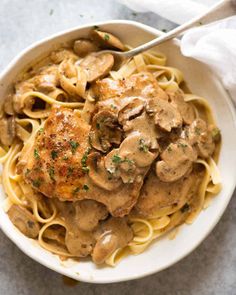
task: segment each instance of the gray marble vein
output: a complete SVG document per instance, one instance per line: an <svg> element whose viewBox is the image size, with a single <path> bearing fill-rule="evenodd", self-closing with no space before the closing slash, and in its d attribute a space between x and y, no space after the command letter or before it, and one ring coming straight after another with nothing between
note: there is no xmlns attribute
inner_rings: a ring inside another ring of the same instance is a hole
<svg viewBox="0 0 236 295"><path fill-rule="evenodd" d="M155 294L166 295L213 295L217 294L236 295L236 192L220 222L206 240L191 254L180 262L170 268L159 273L142 279L128 282L105 285L97 285L80 283L74 287L69 287L63 284L62 277L56 273L43 267L26 256L0 231L0 295L13 295L17 294L24 295L46 295L79 294L90 295L94 294L151 295ZM18 52L33 42L58 31L89 22L113 19L124 19L135 20L162 29L169 30L175 26L152 13L138 14L112 0L50 0L0 0L0 72Z"/></svg>

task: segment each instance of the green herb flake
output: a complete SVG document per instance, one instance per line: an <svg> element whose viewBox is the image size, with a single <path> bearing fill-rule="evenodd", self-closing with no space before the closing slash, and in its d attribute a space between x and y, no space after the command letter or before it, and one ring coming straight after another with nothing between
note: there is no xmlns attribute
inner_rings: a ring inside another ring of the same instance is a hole
<svg viewBox="0 0 236 295"><path fill-rule="evenodd" d="M88 168L90 167L85 166L87 167L82 167L82 171L85 173L88 173L90 169Z"/></svg>
<svg viewBox="0 0 236 295"><path fill-rule="evenodd" d="M82 166L85 167L87 166L86 161L87 163L88 154L90 153L91 149L92 148L87 148L86 152L84 153L82 158L81 161Z"/></svg>
<svg viewBox="0 0 236 295"><path fill-rule="evenodd" d="M121 162L126 163L130 164L128 165L133 165L134 163L134 161L128 158L126 158Z"/></svg>
<svg viewBox="0 0 236 295"><path fill-rule="evenodd" d="M87 184L84 184L83 187L84 190L87 191L89 190L89 188Z"/></svg>
<svg viewBox="0 0 236 295"><path fill-rule="evenodd" d="M38 132L40 134L42 134L44 132L44 128L43 127L39 129Z"/></svg>
<svg viewBox="0 0 236 295"><path fill-rule="evenodd" d="M96 30L99 29L99 26L96 25L92 27Z"/></svg>
<svg viewBox="0 0 236 295"><path fill-rule="evenodd" d="M98 129L100 129L100 124L98 123L96 123L96 129L100 130Z"/></svg>
<svg viewBox="0 0 236 295"><path fill-rule="evenodd" d="M79 143L75 141L71 140L69 143L71 147L72 154L75 154L76 151L79 146Z"/></svg>
<svg viewBox="0 0 236 295"><path fill-rule="evenodd" d="M53 167L50 167L48 171L49 175L51 179L51 180L55 180L54 175L55 177L55 172Z"/></svg>
<svg viewBox="0 0 236 295"><path fill-rule="evenodd" d="M74 170L74 168L72 167L68 167L67 175L68 177L71 176Z"/></svg>
<svg viewBox="0 0 236 295"><path fill-rule="evenodd" d="M145 140L141 138L139 141L139 150L143 152L147 153L149 150L148 146L145 144Z"/></svg>
<svg viewBox="0 0 236 295"><path fill-rule="evenodd" d="M137 16L137 13L135 12L130 13L133 15L131 16Z"/></svg>
<svg viewBox="0 0 236 295"><path fill-rule="evenodd" d="M181 143L180 143L179 142L178 147L184 148L183 149L187 147L189 145Z"/></svg>
<svg viewBox="0 0 236 295"><path fill-rule="evenodd" d="M112 157L112 162L115 163L120 163L121 161L121 157L117 154Z"/></svg>
<svg viewBox="0 0 236 295"><path fill-rule="evenodd" d="M51 153L51 157L53 160L57 158L58 156L58 152L54 150L52 150Z"/></svg>
<svg viewBox="0 0 236 295"><path fill-rule="evenodd" d="M165 33L168 31L165 29L160 30Z"/></svg>
<svg viewBox="0 0 236 295"><path fill-rule="evenodd" d="M169 152L173 151L172 150L171 146L168 146L167 151Z"/></svg>
<svg viewBox="0 0 236 295"><path fill-rule="evenodd" d="M107 41L110 39L110 36L107 34L104 35L104 40Z"/></svg>
<svg viewBox="0 0 236 295"><path fill-rule="evenodd" d="M213 128L211 132L213 139L217 140L218 138L219 140L220 134L220 130L216 127L214 128Z"/></svg>
<svg viewBox="0 0 236 295"><path fill-rule="evenodd" d="M40 157L37 149L34 149L34 158L36 159L40 159Z"/></svg>
<svg viewBox="0 0 236 295"><path fill-rule="evenodd" d="M80 190L80 188L78 187L74 189L72 193L73 195L77 194Z"/></svg>
<svg viewBox="0 0 236 295"><path fill-rule="evenodd" d="M25 174L26 177L30 172L30 169L27 168Z"/></svg>
<svg viewBox="0 0 236 295"><path fill-rule="evenodd" d="M41 184L41 180L40 179L36 179L32 181L33 186L37 188L39 188Z"/></svg>
<svg viewBox="0 0 236 295"><path fill-rule="evenodd" d="M63 156L63 158L62 159L66 161L67 160L69 159L68 156Z"/></svg>
<svg viewBox="0 0 236 295"><path fill-rule="evenodd" d="M200 128L196 127L195 126L194 131L196 135L200 135L201 133L201 132Z"/></svg>
<svg viewBox="0 0 236 295"><path fill-rule="evenodd" d="M118 108L113 104L109 105L111 106L111 108L115 110L116 109Z"/></svg>

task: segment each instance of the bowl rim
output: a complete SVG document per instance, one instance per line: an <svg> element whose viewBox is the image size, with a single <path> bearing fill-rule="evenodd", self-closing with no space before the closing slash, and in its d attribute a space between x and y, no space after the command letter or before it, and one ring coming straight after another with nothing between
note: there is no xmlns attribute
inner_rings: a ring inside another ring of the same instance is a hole
<svg viewBox="0 0 236 295"><path fill-rule="evenodd" d="M113 279L107 278L97 280L96 278L82 275L76 276L74 272L70 272L70 270L63 267L59 267L40 257L34 251L30 251L24 247L24 241L15 236L11 233L3 226L0 220L0 228L4 233L22 252L35 261L48 268L56 272L74 279L77 280L89 283L96 283L101 284L127 281L145 277L161 271L168 268L181 260L195 250L206 238L214 228L219 221L226 209L230 201L236 186L236 174L235 176L235 180L229 193L227 194L229 195L223 206L221 206L220 211L215 219L215 222L209 227L207 231L190 249L172 261L171 261L164 266L160 268L153 269L144 273L134 274L126 278L116 279L118 278ZM127 20L110 20L102 22L94 22L64 30L58 32L31 44L24 49L12 59L8 65L0 72L0 80L9 73L16 63L36 47L56 38L61 37L66 34L74 32L81 29L89 28L95 26L100 26L114 24L118 24L131 25L154 35L166 34L159 30L139 22ZM218 78L214 76L216 81L225 93L226 103L231 113L234 124L235 132L236 130L236 110L229 94L222 85ZM173 41L178 46L180 45L180 41L174 38Z"/></svg>

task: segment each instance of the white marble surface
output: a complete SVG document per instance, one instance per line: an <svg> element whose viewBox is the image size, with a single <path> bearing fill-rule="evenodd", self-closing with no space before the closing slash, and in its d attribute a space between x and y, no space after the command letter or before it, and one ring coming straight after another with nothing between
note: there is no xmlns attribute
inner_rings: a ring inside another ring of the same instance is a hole
<svg viewBox="0 0 236 295"><path fill-rule="evenodd" d="M107 285L96 285L81 283L74 287L64 286L61 276L36 263L19 251L15 245L5 237L0 230L0 295L11 295L41 295L82 294L86 295L95 294L126 294L139 295L144 294L177 295L213 295L217 294L232 295L236 294L236 192L233 197L222 219L206 240L190 255L172 267L160 273L138 280L129 282ZM13 57L22 49L33 42L63 29L93 21L98 21L112 19L133 19L151 25L160 29L171 29L174 25L150 13L146 14L134 14L128 9L112 0L50 0L0 0L0 71L4 68Z"/></svg>

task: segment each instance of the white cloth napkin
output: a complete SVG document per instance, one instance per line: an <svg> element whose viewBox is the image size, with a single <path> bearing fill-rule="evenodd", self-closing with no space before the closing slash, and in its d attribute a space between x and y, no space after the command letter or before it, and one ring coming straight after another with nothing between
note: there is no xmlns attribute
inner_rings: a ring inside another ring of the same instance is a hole
<svg viewBox="0 0 236 295"><path fill-rule="evenodd" d="M213 23L208 25L202 26L192 29L185 33L181 41L181 50L184 56L192 57L208 65L212 71L218 75L225 87L229 92L236 106L236 16L233 16Z"/></svg>
<svg viewBox="0 0 236 295"><path fill-rule="evenodd" d="M210 24L209 25L199 26L188 31L184 35L181 41L181 50L183 55L194 58L208 65L208 66L220 79L232 98L236 107L236 15ZM121 2L138 11L152 11L168 19L178 23L182 23L188 20L207 9L207 6L204 6L203 3L209 5L215 4L218 0L141 0L118 0Z"/></svg>

